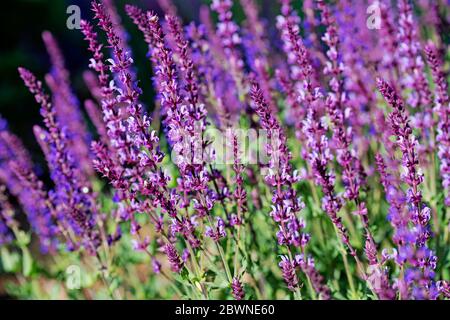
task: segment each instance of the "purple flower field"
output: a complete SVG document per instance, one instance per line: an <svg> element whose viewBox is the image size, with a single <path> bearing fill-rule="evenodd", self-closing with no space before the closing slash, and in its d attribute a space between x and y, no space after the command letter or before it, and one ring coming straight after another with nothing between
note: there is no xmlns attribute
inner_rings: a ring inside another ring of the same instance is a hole
<svg viewBox="0 0 450 320"><path fill-rule="evenodd" d="M276 13L266 16L267 10L259 0L204 0L194 21L187 21L172 0L157 0L158 11L147 10L145 4L120 7L112 0L94 0L74 31L82 34L90 61L85 61L84 84L91 97L80 100L71 82L70 64L52 32L43 31L42 38L52 65L47 74L36 74L25 65L18 67L18 76L36 101L42 119L31 130L46 162L47 170L38 170L32 152L27 150L4 116L0 116L0 294L19 299L106 299L347 300L450 300L450 100L448 91L450 4L447 0L385 1L272 0ZM139 70L124 21L130 22L147 48L146 70ZM142 86L141 74L151 79L152 86ZM151 91L154 101L145 97ZM187 3L183 10L193 10Z"/></svg>

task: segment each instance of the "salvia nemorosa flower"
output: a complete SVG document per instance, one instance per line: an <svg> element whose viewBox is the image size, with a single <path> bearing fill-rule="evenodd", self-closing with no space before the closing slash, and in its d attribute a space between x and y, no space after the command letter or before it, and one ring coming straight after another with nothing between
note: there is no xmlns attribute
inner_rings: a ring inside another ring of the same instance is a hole
<svg viewBox="0 0 450 320"><path fill-rule="evenodd" d="M247 210L247 193L244 187L244 176L243 178L244 166L239 162L242 158L242 153L241 146L238 141L238 135L234 134L232 138L232 152L234 160L233 166L233 170L235 174L235 189L233 194L236 204L237 215L231 215L230 220L230 226L240 226L243 222L243 217Z"/></svg>
<svg viewBox="0 0 450 320"><path fill-rule="evenodd" d="M268 142L266 146L266 151L269 158L268 173L265 178L266 183L273 188L272 207L271 217L278 223L280 229L277 235L278 241L280 245L284 245L300 247L306 245L310 235L303 234L304 222L299 219L298 214L303 208L304 204L301 199L297 195L292 185L298 181L298 176L292 170L290 163L291 155L286 143L286 137L278 121L272 114L259 86L255 83L251 89L251 96L255 106L255 110L261 120L261 127L267 131Z"/></svg>
<svg viewBox="0 0 450 320"><path fill-rule="evenodd" d="M82 30L89 45L89 50L94 54L90 66L98 73L98 80L102 90L102 109L110 143L107 147L97 142L92 146L97 155L94 165L99 172L110 179L111 183L118 189L120 199L126 203L121 205L122 219L132 221L133 229L136 233L140 228L134 216L135 212L148 211L149 206L160 207L171 216L175 216L177 199L173 193L169 192L166 187L168 179L158 165L163 160L163 154L159 149L159 139L154 131L148 130L150 126L150 118L142 110L142 105L137 101L141 91L133 81L130 68L133 61L122 45L121 40L117 34L109 17L102 5L94 3L93 8L100 27L108 36L108 42L113 50L113 60L109 60L111 67L107 67L101 50L102 46L97 39L97 35L90 24L82 21ZM116 87L113 80L108 83L108 72L119 74L120 88ZM150 203L137 198L139 194L146 195L154 195ZM155 216L151 215L152 220L157 221Z"/></svg>
<svg viewBox="0 0 450 320"><path fill-rule="evenodd" d="M419 163L417 155L417 141L412 131L408 117L408 113L402 100L391 86L382 79L378 79L378 87L380 91L393 110L389 115L389 124L397 140L398 147L402 152L402 164L405 170L403 178L409 188L406 193L407 201L411 202L413 214L411 218L419 225L426 227L430 218L426 212L428 208L424 207L422 203L422 193L420 189L420 185L423 181L423 174L418 171L418 165ZM430 235L427 229L422 227L419 245L423 245Z"/></svg>
<svg viewBox="0 0 450 320"><path fill-rule="evenodd" d="M263 15L269 8L260 11L255 0L215 0L199 7L198 21L188 22L171 0L157 0L164 16L126 4L125 12L143 35L151 66L154 101L145 101L131 50L128 33L112 0L92 1L93 22L81 21L81 27L91 58L82 78L92 97L80 102L71 86L68 62L50 31L42 34L52 68L44 78L50 94L45 93L44 86L30 71L19 67L20 76L39 105L43 123L32 128L47 164L51 182L4 120L0 117L0 244L3 257L24 255L23 268L28 257L23 244L38 242L42 252L57 257L65 249L65 258L80 257L79 263L92 261L84 252L96 258L105 288L116 296L115 283L126 283L127 294L141 291L134 275L146 268L153 271L150 277L164 277L164 281L152 283L143 291L147 296L156 285L158 298L173 292L178 297L213 299L227 294L238 301L248 297L279 298L284 294L324 300L342 296L387 299L450 299L450 284L445 278L445 257L441 256L449 239L448 210L450 203L450 104L445 61L447 45L445 26L448 13L442 2L398 0L394 9L388 0L369 4L347 0L338 1L306 0L299 6L290 0L280 0L275 26ZM122 254L130 245L111 247L118 241L130 241L135 254ZM260 130L256 140L243 134L239 128ZM118 267L136 260L140 265L120 273ZM33 279L42 271L39 258L33 262ZM242 22L236 23L233 10L242 6ZM92 135L84 118L81 105L97 133ZM328 241L331 231L336 232L340 243ZM256 153L263 158L247 165ZM223 152L228 168L219 163ZM209 134L215 124L219 135ZM342 254L342 261L334 258L337 251ZM345 247L354 260L348 262ZM53 267L44 276L53 276ZM147 260L133 258L142 254Z"/></svg>
<svg viewBox="0 0 450 320"><path fill-rule="evenodd" d="M14 239L14 235L12 229L17 227L17 223L14 218L15 212L11 203L10 203L5 191L6 191L6 187L4 185L0 185L0 247L10 243Z"/></svg>
<svg viewBox="0 0 450 320"><path fill-rule="evenodd" d="M385 193L386 199L390 207L389 208L387 217L394 229L393 241L398 246L398 250L402 250L399 247L409 243L408 238L408 223L409 221L408 216L405 210L406 202L406 198L400 189L398 183L390 173L388 173L384 158L380 154L376 154L375 159L378 172L380 176L380 182L383 186ZM396 256L399 258L396 262L401 266L404 262L400 256Z"/></svg>
<svg viewBox="0 0 450 320"><path fill-rule="evenodd" d="M200 101L198 84L196 82L197 73L188 44L184 37L182 28L177 17L171 16L166 17L171 34L175 41L179 58L178 69L182 75L185 84L183 89L184 93L185 106L188 112L182 112L186 115L182 126L186 132L182 140L178 144L183 146L182 151L175 147L174 150L181 151L177 155L181 161L176 161L185 178L183 181L185 189L190 190L194 189L206 194L208 191L207 185L209 178L204 157L203 149L206 142L203 138L207 123L206 118L207 113L204 104ZM193 173L197 170L197 174Z"/></svg>
<svg viewBox="0 0 450 320"><path fill-rule="evenodd" d="M389 282L387 271L387 269L382 267L377 256L377 250L370 235L366 235L367 239L365 243L365 254L369 261L369 266L367 272L367 281L369 282L371 289L380 299L385 300L391 300L395 298L396 293L393 289Z"/></svg>
<svg viewBox="0 0 450 320"><path fill-rule="evenodd" d="M19 166L16 162L10 162L11 169L20 181L23 187L27 191L18 195L19 202L27 214L33 228L40 239L42 252L54 251L58 242L57 236L64 235L68 244L69 248L74 248L79 245L76 240L68 236L67 230L70 228L68 221L63 215L63 210L59 211L59 207L55 207L55 201L53 197L54 192L49 192L45 189L43 184L32 170L28 168Z"/></svg>
<svg viewBox="0 0 450 320"><path fill-rule="evenodd" d="M175 247L171 243L167 243L164 247L164 250L167 257L169 261L171 269L173 272L180 273L183 268L183 262L180 257Z"/></svg>
<svg viewBox="0 0 450 320"><path fill-rule="evenodd" d="M414 109L418 109L411 117L412 124L421 130L421 135L419 138L421 142L418 146L418 151L422 163L433 160L427 158L427 149L434 150L435 146L432 132L434 124L432 109L432 95L427 82L424 62L421 55L422 50L416 28L416 24L412 13L413 7L409 0L403 0L398 3L399 11L398 50L398 58L401 75L401 81L402 89L409 88L413 88L405 101L410 106Z"/></svg>
<svg viewBox="0 0 450 320"><path fill-rule="evenodd" d="M414 243L399 254L404 255L406 259L412 267L405 273L405 281L414 284L411 294L416 298L436 298L437 291L433 280L434 276L434 270L436 266L436 257L433 252L427 246L427 241L431 236L429 221L431 217L430 210L423 202L422 197L421 185L424 178L418 167L419 163L417 151L417 141L411 129L407 111L402 99L390 85L382 79L377 79L378 87L381 93L393 110L389 115L389 123L393 133L395 135L397 144L402 153L402 164L404 171L402 179L408 187L405 193L406 200L409 204L408 211L408 218L414 228L409 231L413 238Z"/></svg>
<svg viewBox="0 0 450 320"><path fill-rule="evenodd" d="M47 31L42 34L42 36L52 63L52 69L50 73L46 75L46 82L52 92L52 102L55 108L56 117L61 126L65 128L65 133L69 138L68 147L71 151L77 162L80 162L80 167L87 177L92 176L93 170L91 163L91 158L89 152L89 135L80 108L79 103L72 91L69 79L69 74L66 68L63 55L55 39L51 33Z"/></svg>
<svg viewBox="0 0 450 320"><path fill-rule="evenodd" d="M308 152L308 160L310 164L314 180L322 189L323 194L322 203L322 208L327 214L339 232L343 242L349 249L351 254L356 256L356 252L350 244L348 232L338 214L342 206L342 198L335 192L335 174L329 167L329 162L333 159L326 134L326 125L323 119L318 119L315 111L311 108L303 124L303 132L307 140Z"/></svg>
<svg viewBox="0 0 450 320"><path fill-rule="evenodd" d="M412 12L413 8L409 0L402 0L398 2L399 13L398 46L398 59L400 68L402 72L402 85L405 87L413 87L414 91L409 94L407 103L413 108L420 107L424 113L430 106L431 94L426 81L424 70L424 63L420 54L421 49Z"/></svg>
<svg viewBox="0 0 450 320"><path fill-rule="evenodd" d="M177 49L181 60L181 66L186 84L183 92L179 83L178 70L172 56L172 51L166 45L164 35L157 16L151 12L147 12L148 28L141 25L140 29L147 35L152 34L149 44L153 46L153 51L159 64L156 68L155 73L160 85L161 94L160 99L163 112L165 116L164 123L167 138L175 153L175 162L181 173L178 190L182 194L181 207L189 207L190 193L192 193L194 205L200 217L207 215L214 205L214 198L208 186L210 177L203 158L203 132L205 128L205 109L198 99L198 90L194 80L195 72L193 68L193 63L188 52L187 45L176 17L167 16L172 35L176 40ZM190 233L188 239L194 240L195 247L199 246L194 227L182 228ZM134 17L139 27L139 18L143 14L129 8L130 15ZM190 217L185 217L184 221L190 221Z"/></svg>
<svg viewBox="0 0 450 320"><path fill-rule="evenodd" d="M53 251L57 243L56 237L58 233L54 219L57 218L50 208L51 204L43 187L43 183L38 179L33 170L32 166L31 157L23 145L20 139L4 127L0 134L0 179L7 188L10 194L17 198L19 203L27 215L32 228L39 238L41 248L43 252Z"/></svg>
<svg viewBox="0 0 450 320"><path fill-rule="evenodd" d="M242 43L245 49L246 55L246 59L253 67L251 68L256 71L261 68L257 64L259 64L264 68L268 67L267 62L269 50L269 43L268 38L265 32L266 23L259 16L259 8L254 0L241 0L240 3L246 16L245 25L243 28L243 32Z"/></svg>
<svg viewBox="0 0 450 320"><path fill-rule="evenodd" d="M205 235L213 239L213 240L217 242L218 241L222 238L226 237L225 224L225 222L219 217L217 217L217 221L215 226L211 227L206 227L206 230Z"/></svg>
<svg viewBox="0 0 450 320"><path fill-rule="evenodd" d="M316 293L321 300L329 300L331 297L331 293L329 288L324 282L324 277L317 271L314 260L312 257L305 258L303 254L295 256L294 262L295 266L300 268L309 278L314 289Z"/></svg>
<svg viewBox="0 0 450 320"><path fill-rule="evenodd" d="M388 79L393 80L396 73L399 74L399 59L396 53L398 45L398 39L394 25L394 19L392 10L388 6L385 2L380 2L380 14L381 22L384 27L380 29L381 35L380 40L388 54L383 55L381 62L381 68L383 69L385 77Z"/></svg>
<svg viewBox="0 0 450 320"><path fill-rule="evenodd" d="M142 112L142 107L138 100L141 90L133 83L131 67L133 61L125 50L121 41L104 7L94 3L93 8L100 26L108 36L109 45L113 48L113 58L111 67L107 67L102 51L102 46L97 39L97 35L90 24L82 21L82 30L89 45L89 50L94 54L90 66L98 73L98 81L102 91L101 105L109 142L107 146L102 143L92 144L97 157L94 164L98 171L108 178L117 191L120 198L123 202L119 205L121 219L131 221L133 234L139 236L140 225L135 218L135 212L149 212L149 216L155 224L156 232L163 232L160 222L160 218L151 213L152 209L159 207L171 217L177 217L177 204L180 198L167 188L168 178L159 167L164 155L159 149L159 140L155 131L149 130L151 118ZM115 85L113 80L108 83L109 73L119 73L120 90ZM140 195L152 197L147 201L141 201ZM145 250L146 242L141 240L139 247Z"/></svg>
<svg viewBox="0 0 450 320"><path fill-rule="evenodd" d="M111 0L100 0L105 9L111 21L116 34L120 39L125 51L131 54L131 49L128 45L129 35L126 30L123 26L121 17L118 13L113 1ZM131 69L130 72L134 80L136 80L135 70Z"/></svg>
<svg viewBox="0 0 450 320"><path fill-rule="evenodd" d="M244 90L244 85L243 72L244 63L240 54L238 48L242 41L239 31L238 25L233 21L231 8L233 3L231 0L213 0L211 7L218 15L218 20L216 34L221 43L225 56L228 57L228 61L234 81L235 81L238 91Z"/></svg>
<svg viewBox="0 0 450 320"><path fill-rule="evenodd" d="M76 235L81 237L81 243L92 253L99 244L98 239L98 235L95 229L95 225L97 217L97 209L94 197L90 187L82 177L79 167L74 163L74 159L67 146L67 137L57 121L54 108L48 95L44 93L41 82L29 71L23 68L19 68L19 73L25 84L34 96L37 103L41 105L41 112L48 134L48 141L45 142L50 151L47 156L47 160L51 171L51 176L55 184L55 188L53 196L55 200L55 205L58 211L57 217L61 219L66 220Z"/></svg>
<svg viewBox="0 0 450 320"><path fill-rule="evenodd" d="M433 80L436 86L435 93L435 105L434 109L438 116L436 141L438 142L437 147L437 153L440 160L440 171L442 179L442 185L445 191L446 189L445 202L446 206L450 206L450 126L450 100L448 94L448 85L439 55L434 45L431 43L426 46L425 50L427 61L431 69Z"/></svg>
<svg viewBox="0 0 450 320"><path fill-rule="evenodd" d="M161 264L158 260L154 259L152 259L152 265L153 271L156 275L157 274L161 273Z"/></svg>
<svg viewBox="0 0 450 320"><path fill-rule="evenodd" d="M298 278L296 274L294 261L292 261L286 256L281 256L281 260L279 264L280 269L281 267L282 275L288 287L291 291L296 291L298 287L299 283L298 282Z"/></svg>
<svg viewBox="0 0 450 320"><path fill-rule="evenodd" d="M324 195L322 199L322 207L329 216L341 235L343 241L350 250L351 254L356 257L356 252L350 244L348 233L340 217L336 216L342 205L342 201L335 191L335 177L333 172L328 170L328 165L332 158L326 134L327 128L324 122L320 117L318 113L321 100L321 94L318 89L313 87L313 69L310 63L308 52L299 35L299 27L293 23L286 17L284 29L286 30L286 39L291 49L291 53L294 62L300 70L302 82L302 86L299 90L299 96L301 100L305 105L306 112L303 118L301 125L297 127L299 131L298 136L303 135L307 147L304 151L304 156L309 163L315 182L322 187ZM292 10L287 0L285 17Z"/></svg>
<svg viewBox="0 0 450 320"><path fill-rule="evenodd" d="M296 172L292 172L290 163L291 155L286 143L286 137L278 121L273 115L264 97L260 88L257 84L253 84L251 91L251 96L255 106L255 110L261 120L261 127L267 131L267 136L270 142L266 146L266 151L269 157L269 164L268 173L265 178L266 183L273 188L272 206L273 210L270 214L279 227L277 234L278 243L287 247L288 251L291 252L291 246L303 249L309 241L310 235L304 231L305 227L305 221L297 216L305 206L300 197L297 197L293 184L299 180ZM297 291L298 280L295 271L288 266L293 264L287 257L284 257L280 264L285 282L287 283L289 289L293 291Z"/></svg>
<svg viewBox="0 0 450 320"><path fill-rule="evenodd" d="M175 16L177 16L178 11L172 0L157 0L158 4L163 10L166 13Z"/></svg>
<svg viewBox="0 0 450 320"><path fill-rule="evenodd" d="M282 70L277 70L277 76L284 92L287 94L287 103L289 103L289 112L296 118L301 120L295 122L297 136L301 138L302 132L302 121L305 117L308 106L302 108L302 102L309 104L312 100L313 84L312 86L313 69L309 59L309 55L303 41L300 36L299 22L299 18L296 12L291 5L290 0L282 0L281 15L277 17L277 26L280 31L283 42L283 48L287 58L287 63L288 71L286 75Z"/></svg>
<svg viewBox="0 0 450 320"><path fill-rule="evenodd" d="M450 283L446 281L439 281L437 284L437 285L439 292L441 292L444 297L449 298L450 298Z"/></svg>
<svg viewBox="0 0 450 320"><path fill-rule="evenodd" d="M240 279L238 277L234 277L231 284L232 292L233 297L237 300L241 300L244 298L245 294L243 286Z"/></svg>
<svg viewBox="0 0 450 320"><path fill-rule="evenodd" d="M342 182L345 189L344 198L355 203L356 209L353 213L361 218L362 223L366 233L366 238L372 248L375 248L373 237L369 228L368 213L365 202L361 198L360 191L364 184L365 177L365 173L360 160L357 156L358 151L352 143L353 139L353 128L348 122L347 110L345 106L347 102L346 95L344 91L342 79L345 66L340 61L340 50L338 33L336 24L327 5L323 1L319 0L318 5L321 12L322 23L326 26L326 32L322 39L328 45L327 56L327 64L324 70L324 74L331 77L329 83L330 91L326 99L325 104L328 113L333 124L333 146L336 151L336 159L342 170Z"/></svg>

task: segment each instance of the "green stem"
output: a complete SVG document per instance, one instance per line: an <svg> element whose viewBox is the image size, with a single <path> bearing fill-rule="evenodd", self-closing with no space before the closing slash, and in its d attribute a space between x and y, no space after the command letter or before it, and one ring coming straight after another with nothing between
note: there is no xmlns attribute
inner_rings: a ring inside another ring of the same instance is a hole
<svg viewBox="0 0 450 320"><path fill-rule="evenodd" d="M237 231L237 238L235 244L235 248L234 265L234 275L236 278L239 267L238 265L239 257L239 248L240 230L240 226L237 226L238 230Z"/></svg>
<svg viewBox="0 0 450 320"><path fill-rule="evenodd" d="M218 242L215 242L218 250L220 254L225 271L229 282L231 283L232 281L232 277L228 264L227 264L223 250L221 246Z"/></svg>
<svg viewBox="0 0 450 320"><path fill-rule="evenodd" d="M304 273L307 279L308 287L311 297L313 300L317 300L317 296L314 288L312 284L312 282L309 275L305 272ZM304 258L306 259L307 255L306 249L302 249L302 253Z"/></svg>
<svg viewBox="0 0 450 320"><path fill-rule="evenodd" d="M190 253L192 263L194 267L194 269L198 278L201 291L205 299L208 299L208 295L206 289L204 285L201 281L201 269L194 251L192 247L188 241L186 243L189 251Z"/></svg>
<svg viewBox="0 0 450 320"><path fill-rule="evenodd" d="M445 230L444 231L444 245L448 244L449 240L449 231L450 225L449 227L450 215L450 207L446 207L445 217L444 226Z"/></svg>
<svg viewBox="0 0 450 320"><path fill-rule="evenodd" d="M349 283L350 289L352 293L352 296L356 297L357 293L356 292L354 281L349 267L349 263L348 262L346 252L345 254L342 250L341 252L341 255L343 259L345 270ZM343 250L345 250L344 248Z"/></svg>
<svg viewBox="0 0 450 320"><path fill-rule="evenodd" d="M232 281L232 276L227 262L226 261L224 253L222 248L220 244L216 241L214 241L219 252L222 262L223 265L229 282L230 284ZM211 228L214 228L214 224L211 219L211 215L207 215L208 221L210 225Z"/></svg>
<svg viewBox="0 0 450 320"><path fill-rule="evenodd" d="M340 238L339 233L336 227L335 226L335 231L338 238L338 241L340 245L340 250L341 256L343 260L345 270L348 281L352 295L352 296L356 297L358 295L357 294L353 278L350 269L347 257L347 252L345 249L343 245L339 240Z"/></svg>
<svg viewBox="0 0 450 320"><path fill-rule="evenodd" d="M302 296L299 288L295 288L297 289L294 292L294 299L297 300L302 300Z"/></svg>
<svg viewBox="0 0 450 320"><path fill-rule="evenodd" d="M162 269L161 273L164 278L169 282L171 286L181 299L183 297L183 293L181 291L176 285L174 280L170 279L170 278Z"/></svg>

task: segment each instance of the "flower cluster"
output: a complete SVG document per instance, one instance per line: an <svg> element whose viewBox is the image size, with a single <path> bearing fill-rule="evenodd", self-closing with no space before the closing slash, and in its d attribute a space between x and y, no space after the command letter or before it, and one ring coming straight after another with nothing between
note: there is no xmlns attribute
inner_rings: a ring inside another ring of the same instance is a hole
<svg viewBox="0 0 450 320"><path fill-rule="evenodd" d="M7 121L0 116L0 287L4 282L3 271L16 275L19 280L6 286L7 292L20 298L48 298L56 294L71 298L234 299L449 299L448 252L450 237L450 106L447 75L449 42L442 29L448 21L450 9L441 2L418 1L417 7L407 0L399 0L395 11L387 0L376 2L382 29L370 29L364 2L305 0L300 7L289 0L282 0L261 11L256 0L217 0L199 8L198 21L188 22L171 0L159 0L151 12L126 4L124 18L112 0L93 0L91 6L92 19L81 20L80 29L90 58L81 74L90 97L82 101L71 81L70 66L55 38L48 30L41 34L52 66L42 82L30 71L20 66L19 75L39 106L43 124L30 128L43 155L30 153ZM148 49L147 60L132 52L131 38L122 22L131 20ZM69 290L60 280L75 265L83 270L82 290ZM147 72L140 62L149 66L152 89L137 79ZM237 23L235 14L239 6L244 21ZM269 18L277 15L274 26ZM267 17L261 14L277 10Z"/></svg>

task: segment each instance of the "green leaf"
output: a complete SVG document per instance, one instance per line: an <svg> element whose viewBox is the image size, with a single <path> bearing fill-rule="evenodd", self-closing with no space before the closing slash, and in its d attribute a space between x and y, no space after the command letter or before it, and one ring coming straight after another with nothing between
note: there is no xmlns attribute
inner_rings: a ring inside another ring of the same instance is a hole
<svg viewBox="0 0 450 320"><path fill-rule="evenodd" d="M22 253L23 251L22 260L22 271L24 276L30 276L33 268L33 261L30 253L28 249L27 248L23 248Z"/></svg>
<svg viewBox="0 0 450 320"><path fill-rule="evenodd" d="M17 272L19 267L19 259L20 259L17 253L13 252L9 252L9 251L6 247L2 247L1 250L1 259L3 267L6 272Z"/></svg>
<svg viewBox="0 0 450 320"><path fill-rule="evenodd" d="M25 232L21 230L19 231L18 231L16 235L17 237L17 242L18 246L22 248L28 246L31 240L31 236Z"/></svg>
<svg viewBox="0 0 450 320"><path fill-rule="evenodd" d="M187 269L185 268L183 268L180 274L183 280L189 280L189 273Z"/></svg>
<svg viewBox="0 0 450 320"><path fill-rule="evenodd" d="M227 288L229 287L229 283L225 276L220 275L222 274L217 274L217 275L214 280L214 281L211 285L211 287L216 288Z"/></svg>
<svg viewBox="0 0 450 320"><path fill-rule="evenodd" d="M243 257L242 260L242 265L238 272L239 276L242 276L245 272L247 268L248 264L247 258L245 257Z"/></svg>

